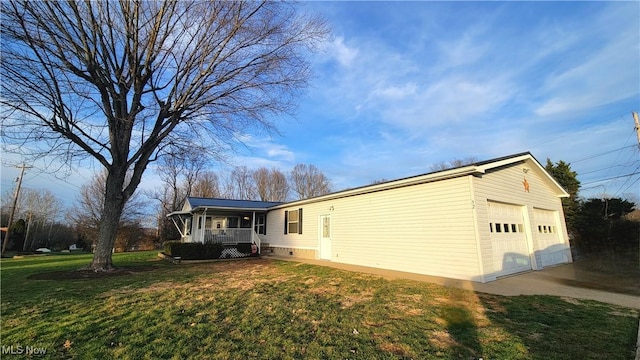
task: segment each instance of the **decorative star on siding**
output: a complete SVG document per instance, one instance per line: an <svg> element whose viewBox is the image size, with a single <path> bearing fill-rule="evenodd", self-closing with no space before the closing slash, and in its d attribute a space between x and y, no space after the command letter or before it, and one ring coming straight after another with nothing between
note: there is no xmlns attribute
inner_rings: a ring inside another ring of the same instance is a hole
<svg viewBox="0 0 640 360"><path fill-rule="evenodd" d="M530 186L526 178L524 178L523 182L522 182L524 186L524 191L529 192L530 192L529 189L530 191Z"/></svg>

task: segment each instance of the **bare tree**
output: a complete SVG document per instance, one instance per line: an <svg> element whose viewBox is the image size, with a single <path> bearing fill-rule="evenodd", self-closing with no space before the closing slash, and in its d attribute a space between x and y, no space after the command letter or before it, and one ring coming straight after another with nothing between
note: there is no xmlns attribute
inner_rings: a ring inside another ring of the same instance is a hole
<svg viewBox="0 0 640 360"><path fill-rule="evenodd" d="M154 191L148 192L147 196L154 200L158 200L162 209L166 214L180 209L185 200L190 194L197 180L202 172L204 172L207 165L207 160L198 154L192 153L185 153L172 156L162 157L158 162L156 172L162 182L162 187Z"/></svg>
<svg viewBox="0 0 640 360"><path fill-rule="evenodd" d="M208 171L200 173L194 184L192 185L192 189L190 193L190 196L198 197L213 198L220 196L220 192L218 180L218 176L214 172Z"/></svg>
<svg viewBox="0 0 640 360"><path fill-rule="evenodd" d="M268 169L263 167L258 169L253 172L253 177L259 199L262 201L270 201L283 202L287 200L289 191L288 183L285 174L276 168Z"/></svg>
<svg viewBox="0 0 640 360"><path fill-rule="evenodd" d="M380 178L382 179L375 180L371 182L371 185L381 184L387 182L391 181L385 178Z"/></svg>
<svg viewBox="0 0 640 360"><path fill-rule="evenodd" d="M100 234L99 230L105 206L103 202L105 201L104 196L107 173L104 171L97 174L86 184L81 187L77 205L70 212L70 221L74 222L78 231L86 238L94 243ZM143 197L135 194L129 198L124 207L122 215L119 219L119 225L114 246L115 247L126 249L131 241L134 237L131 230L137 228L141 228L140 224L141 220L145 215L145 210L147 205Z"/></svg>
<svg viewBox="0 0 640 360"><path fill-rule="evenodd" d="M180 210L185 200L189 195L199 174L203 172L207 163L206 158L201 156L201 151L177 153L172 156L166 156L161 158L157 164L156 172L162 182L162 186L155 190L145 192L148 198L158 201L159 206L158 211L158 238L165 240L171 240L179 238L179 234L170 220L165 216L174 211Z"/></svg>
<svg viewBox="0 0 640 360"><path fill-rule="evenodd" d="M24 199L27 205L22 207L27 213L23 215L27 222L27 227L23 249L28 250L34 249L41 243L46 243L50 242L52 233L51 230L59 218L59 215L62 209L61 201L50 191L45 189L38 192L30 189L26 189Z"/></svg>
<svg viewBox="0 0 640 360"><path fill-rule="evenodd" d="M299 200L327 194L331 192L330 182L326 176L318 169L313 165L297 164L290 173L290 181L292 189L297 195Z"/></svg>
<svg viewBox="0 0 640 360"><path fill-rule="evenodd" d="M56 223L61 219L59 214L63 212L63 207L61 201L50 191L46 189L39 190L24 188L16 206L15 218L24 220L26 224L26 230L24 242L20 247L20 250L28 250L33 249L42 242L44 244L51 240L53 234L51 230ZM2 199L2 213L8 213L12 204L12 196L8 193Z"/></svg>
<svg viewBox="0 0 640 360"><path fill-rule="evenodd" d="M88 158L99 162L107 171L97 246L90 268L98 272L112 269L111 250L115 241L120 217L127 201L135 192L149 163L176 149L189 151L196 144L207 144L207 151L225 151L243 131L273 129L270 116L291 110L296 97L307 84L310 72L305 53L326 36L327 30L323 22L297 13L294 4L284 2L200 1L38 1L12 0L1 2L2 72L1 122L5 149L22 150L32 156L57 156L69 165Z"/></svg>
<svg viewBox="0 0 640 360"><path fill-rule="evenodd" d="M468 157L463 159L454 159L448 162L442 162L436 163L430 166L430 170L434 172L439 171L460 167L473 164L479 161L474 157Z"/></svg>
<svg viewBox="0 0 640 360"><path fill-rule="evenodd" d="M245 166L237 166L228 175L225 180L223 194L225 198L235 199L252 200L256 199L257 193L255 183L252 175L252 171Z"/></svg>

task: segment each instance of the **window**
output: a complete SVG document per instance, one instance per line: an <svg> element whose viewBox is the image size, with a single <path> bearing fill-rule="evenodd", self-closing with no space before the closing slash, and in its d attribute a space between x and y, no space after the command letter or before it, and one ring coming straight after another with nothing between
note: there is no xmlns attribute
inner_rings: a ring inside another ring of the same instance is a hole
<svg viewBox="0 0 640 360"><path fill-rule="evenodd" d="M202 216L199 216L198 219L198 229L202 229Z"/></svg>
<svg viewBox="0 0 640 360"><path fill-rule="evenodd" d="M489 223L490 227L490 232L493 233L521 233L524 231L523 226L523 224L500 223Z"/></svg>
<svg viewBox="0 0 640 360"><path fill-rule="evenodd" d="M285 222L284 234L302 234L302 207L301 209L289 211L285 211L285 219L284 224Z"/></svg>
<svg viewBox="0 0 640 360"><path fill-rule="evenodd" d="M325 238L330 238L330 217L328 216L323 216L322 219L322 237Z"/></svg>
<svg viewBox="0 0 640 360"><path fill-rule="evenodd" d="M227 220L227 228L238 228L239 223L238 219L239 221L238 217L228 217Z"/></svg>
<svg viewBox="0 0 640 360"><path fill-rule="evenodd" d="M255 227L254 231L258 234L266 235L266 215L262 214L263 215L257 215L256 220Z"/></svg>
<svg viewBox="0 0 640 360"><path fill-rule="evenodd" d="M243 228L251 228L251 224L252 220L251 216L248 216L246 215L241 217L240 227Z"/></svg>

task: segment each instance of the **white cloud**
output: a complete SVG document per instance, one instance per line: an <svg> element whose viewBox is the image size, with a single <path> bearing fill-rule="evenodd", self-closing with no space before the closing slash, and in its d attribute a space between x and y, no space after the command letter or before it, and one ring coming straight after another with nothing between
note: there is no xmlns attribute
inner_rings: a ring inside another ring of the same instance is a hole
<svg viewBox="0 0 640 360"><path fill-rule="evenodd" d="M352 48L346 45L343 37L336 37L332 42L327 45L327 49L332 57L338 61L341 65L345 67L349 67L354 61L358 55L360 49L356 48Z"/></svg>
<svg viewBox="0 0 640 360"><path fill-rule="evenodd" d="M511 91L505 80L498 78L486 81L463 76L452 76L440 79L436 82L420 89L416 87L410 87L410 91L390 91L391 94L403 95L403 97L378 97L375 102L377 109L382 115L382 121L406 132L413 137L419 137L432 132L442 126L450 126L463 123L473 119L477 122L479 118L486 120L487 116L509 99Z"/></svg>
<svg viewBox="0 0 640 360"><path fill-rule="evenodd" d="M640 93L640 38L637 27L632 25L638 19L631 19L620 13L614 12L619 15L613 18L611 12L604 12L599 18L594 20L594 32L584 34L583 43L588 43L587 55L575 56L575 65L558 73L551 73L542 90L549 96L534 110L536 114L542 116L562 115L569 112L582 111L609 104L636 96ZM613 26L613 19L618 26Z"/></svg>
<svg viewBox="0 0 640 360"><path fill-rule="evenodd" d="M450 41L438 41L438 52L439 56L438 65L440 70L458 68L462 66L475 64L479 61L487 54L489 47L484 43L482 31L478 28L474 28L463 34L461 38Z"/></svg>
<svg viewBox="0 0 640 360"><path fill-rule="evenodd" d="M286 168L295 161L295 154L286 145L275 142L273 138L269 137L259 137L249 134L239 134L235 137L242 140L245 150L241 153L237 153L229 159L229 163L233 166L246 166L249 168L267 167Z"/></svg>
<svg viewBox="0 0 640 360"><path fill-rule="evenodd" d="M391 100L402 99L415 94L418 86L414 83L408 83L400 86L389 86L378 88L373 90L373 95L391 99Z"/></svg>

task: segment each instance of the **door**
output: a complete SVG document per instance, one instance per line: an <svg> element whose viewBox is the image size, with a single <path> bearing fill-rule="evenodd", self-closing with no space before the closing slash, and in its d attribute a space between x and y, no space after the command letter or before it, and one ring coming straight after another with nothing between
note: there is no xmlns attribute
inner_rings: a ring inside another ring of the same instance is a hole
<svg viewBox="0 0 640 360"><path fill-rule="evenodd" d="M537 248L540 252L540 259L543 267L563 263L569 262L569 246L563 241L559 227L558 213L554 211L539 209L534 209L534 225L532 230L537 241Z"/></svg>
<svg viewBox="0 0 640 360"><path fill-rule="evenodd" d="M497 276L503 276L525 271L532 269L530 253L527 242L526 233L524 227L523 213L521 206L492 202L488 202L489 212L489 223L493 253L494 270Z"/></svg>
<svg viewBox="0 0 640 360"><path fill-rule="evenodd" d="M319 259L331 260L331 253L332 249L331 242L331 215L321 215L320 218L320 243L319 247L320 251Z"/></svg>

